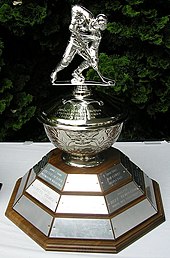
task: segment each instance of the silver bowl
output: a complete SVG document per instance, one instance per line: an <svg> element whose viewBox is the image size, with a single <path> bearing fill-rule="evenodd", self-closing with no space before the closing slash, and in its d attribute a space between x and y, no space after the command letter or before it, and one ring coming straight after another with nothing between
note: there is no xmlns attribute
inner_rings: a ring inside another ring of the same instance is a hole
<svg viewBox="0 0 170 258"><path fill-rule="evenodd" d="M85 86L77 86L72 95L62 99L53 102L46 110L42 112L39 120L43 123L47 135L49 139L55 146L63 151L62 157L66 164L79 167L92 167L101 164L104 160L104 151L113 145L120 135L125 117L125 112L122 112L122 106L112 99L102 93L101 96L96 98Z"/></svg>

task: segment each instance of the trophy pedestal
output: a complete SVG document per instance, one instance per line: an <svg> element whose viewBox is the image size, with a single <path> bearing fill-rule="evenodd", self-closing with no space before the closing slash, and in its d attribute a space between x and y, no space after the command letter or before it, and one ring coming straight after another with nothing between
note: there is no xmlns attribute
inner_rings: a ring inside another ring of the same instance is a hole
<svg viewBox="0 0 170 258"><path fill-rule="evenodd" d="M123 249L130 244L157 226L165 220L162 202L158 184L150 178L126 156L121 152L114 148L110 148L104 152L105 157L105 161L98 166L90 168L84 168L72 167L65 164L62 159L62 151L58 149L54 149L49 153L24 176L17 181L8 206L6 212L6 216L35 241L46 250L57 251L90 252L116 253Z"/></svg>

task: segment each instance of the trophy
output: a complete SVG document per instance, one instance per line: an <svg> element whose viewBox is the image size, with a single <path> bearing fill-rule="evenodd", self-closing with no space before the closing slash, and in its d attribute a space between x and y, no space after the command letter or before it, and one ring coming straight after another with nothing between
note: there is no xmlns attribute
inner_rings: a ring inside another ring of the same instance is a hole
<svg viewBox="0 0 170 258"><path fill-rule="evenodd" d="M72 9L72 16L69 28L71 35L63 57L51 75L52 84L60 86L64 85L73 86L73 92L62 99L55 99L44 107L38 118L43 123L47 136L56 148L49 152L22 177L17 181L6 212L6 216L35 241L46 250L59 251L117 253L157 226L165 220L164 212L158 183L150 178L122 152L112 146L119 136L127 113L122 102L117 99L96 91L92 91L92 86L110 87L114 85L114 81L103 76L100 72L98 66L98 50L101 39L101 32L107 28L107 18L103 13L94 17L91 12L81 6L75 5ZM71 81L57 81L58 73L69 65L76 54L84 58L82 62L73 72ZM100 77L100 82L86 81L82 72L89 67L93 68Z"/></svg>

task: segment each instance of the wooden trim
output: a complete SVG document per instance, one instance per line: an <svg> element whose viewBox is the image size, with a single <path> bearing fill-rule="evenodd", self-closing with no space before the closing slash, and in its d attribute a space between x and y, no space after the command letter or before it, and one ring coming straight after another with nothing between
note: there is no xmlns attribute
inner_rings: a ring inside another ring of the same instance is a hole
<svg viewBox="0 0 170 258"><path fill-rule="evenodd" d="M165 221L165 217L159 187L159 186L154 180L153 182L158 209L158 212L153 216L126 233L115 240L88 240L78 239L50 238L46 236L42 233L30 223L26 220L12 208L15 198L17 192L20 184L21 178L17 182L8 205L6 212L6 216L13 222L22 230L43 248L49 251L58 251L71 252L69 251L78 252L90 252L94 253L98 252L105 253L117 253L153 229L163 222Z"/></svg>

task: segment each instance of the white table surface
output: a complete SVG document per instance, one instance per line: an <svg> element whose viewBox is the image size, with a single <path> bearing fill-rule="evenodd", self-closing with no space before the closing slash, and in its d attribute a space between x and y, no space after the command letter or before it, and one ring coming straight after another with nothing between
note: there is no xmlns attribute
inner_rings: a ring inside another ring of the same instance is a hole
<svg viewBox="0 0 170 258"><path fill-rule="evenodd" d="M0 180L3 184L0 194L0 258L57 258L101 258L99 257L106 258L116 257L125 258L170 258L170 143L164 141L162 142L118 142L114 144L114 147L119 149L123 152L137 165L150 177L158 182L160 187L166 218L166 222L165 222L117 254L110 254L73 253L45 251L8 219L4 215L12 192L16 181L21 177L46 154L55 147L49 143L32 143L28 142L22 143L0 143Z"/></svg>

